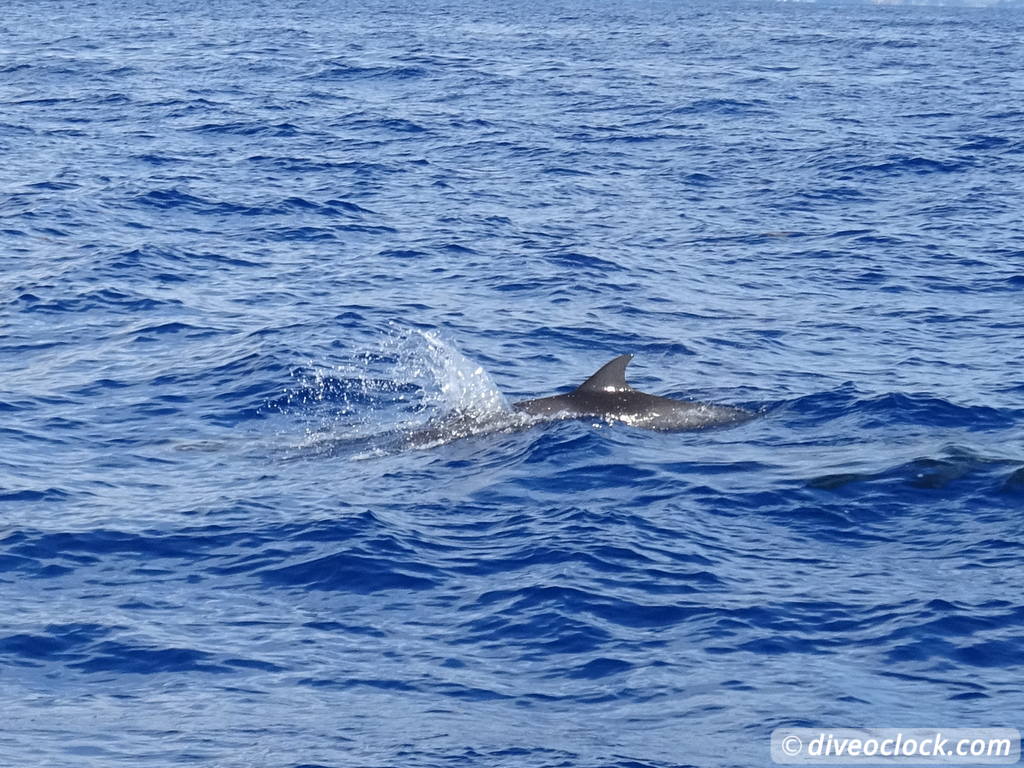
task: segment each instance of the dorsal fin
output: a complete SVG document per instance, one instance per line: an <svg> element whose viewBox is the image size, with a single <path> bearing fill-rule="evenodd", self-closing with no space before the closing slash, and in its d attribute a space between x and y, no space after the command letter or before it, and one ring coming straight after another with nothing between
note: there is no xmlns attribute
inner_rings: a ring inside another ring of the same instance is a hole
<svg viewBox="0 0 1024 768"><path fill-rule="evenodd" d="M625 381L625 370L634 355L630 354L623 354L607 363L577 388L576 392L609 392L630 391L631 387Z"/></svg>

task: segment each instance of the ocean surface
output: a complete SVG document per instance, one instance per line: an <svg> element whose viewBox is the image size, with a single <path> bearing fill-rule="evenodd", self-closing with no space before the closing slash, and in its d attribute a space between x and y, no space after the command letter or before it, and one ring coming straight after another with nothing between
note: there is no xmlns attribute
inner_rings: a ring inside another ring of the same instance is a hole
<svg viewBox="0 0 1024 768"><path fill-rule="evenodd" d="M1024 722L1024 21L1022 8L641 0L565 2L52 2L10 1L0 21L0 765L16 767L643 768L770 766L769 733L779 726L1015 727ZM666 434L588 420L464 430L463 414L500 418L514 400L565 392L626 351L633 385L656 394L749 408L758 418L733 428Z"/></svg>

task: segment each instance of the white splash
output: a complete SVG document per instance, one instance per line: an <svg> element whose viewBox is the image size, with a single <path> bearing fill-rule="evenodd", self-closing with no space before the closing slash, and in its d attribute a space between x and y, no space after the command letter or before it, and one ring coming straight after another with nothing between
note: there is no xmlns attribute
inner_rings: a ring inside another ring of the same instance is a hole
<svg viewBox="0 0 1024 768"><path fill-rule="evenodd" d="M310 365L296 393L287 393L291 414L306 422L305 437L296 448L301 454L346 453L353 458L369 458L412 447L431 447L463 437L521 426L521 414L513 414L488 372L435 332L392 328L371 351L364 352L351 360L331 367Z"/></svg>
<svg viewBox="0 0 1024 768"><path fill-rule="evenodd" d="M452 345L443 341L435 331L418 332L425 343L424 366L436 385L437 403L443 413L455 413L480 417L509 411L507 402L486 370L465 356Z"/></svg>

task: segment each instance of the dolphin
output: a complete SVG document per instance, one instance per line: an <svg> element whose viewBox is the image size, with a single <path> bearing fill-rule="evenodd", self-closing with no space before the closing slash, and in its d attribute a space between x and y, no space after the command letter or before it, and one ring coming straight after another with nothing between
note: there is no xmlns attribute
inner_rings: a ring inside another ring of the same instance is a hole
<svg viewBox="0 0 1024 768"><path fill-rule="evenodd" d="M608 362L576 389L566 394L521 401L513 404L514 409L527 414L554 419L579 419L596 418L654 430L667 431L696 430L739 423L753 419L755 414L741 408L678 400L649 394L634 389L625 381L625 370L634 355L623 354Z"/></svg>

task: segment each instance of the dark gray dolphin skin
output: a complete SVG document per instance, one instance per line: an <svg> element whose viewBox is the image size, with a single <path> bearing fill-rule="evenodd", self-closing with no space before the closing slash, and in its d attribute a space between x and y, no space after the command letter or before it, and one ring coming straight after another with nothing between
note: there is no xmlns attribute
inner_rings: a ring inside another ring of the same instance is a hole
<svg viewBox="0 0 1024 768"><path fill-rule="evenodd" d="M528 414L559 419L597 418L655 430L673 431L694 430L740 423L755 418L753 413L740 408L677 400L649 394L634 389L625 381L625 370L634 355L624 354L607 363L575 390L566 394L518 402L513 405L514 409Z"/></svg>

